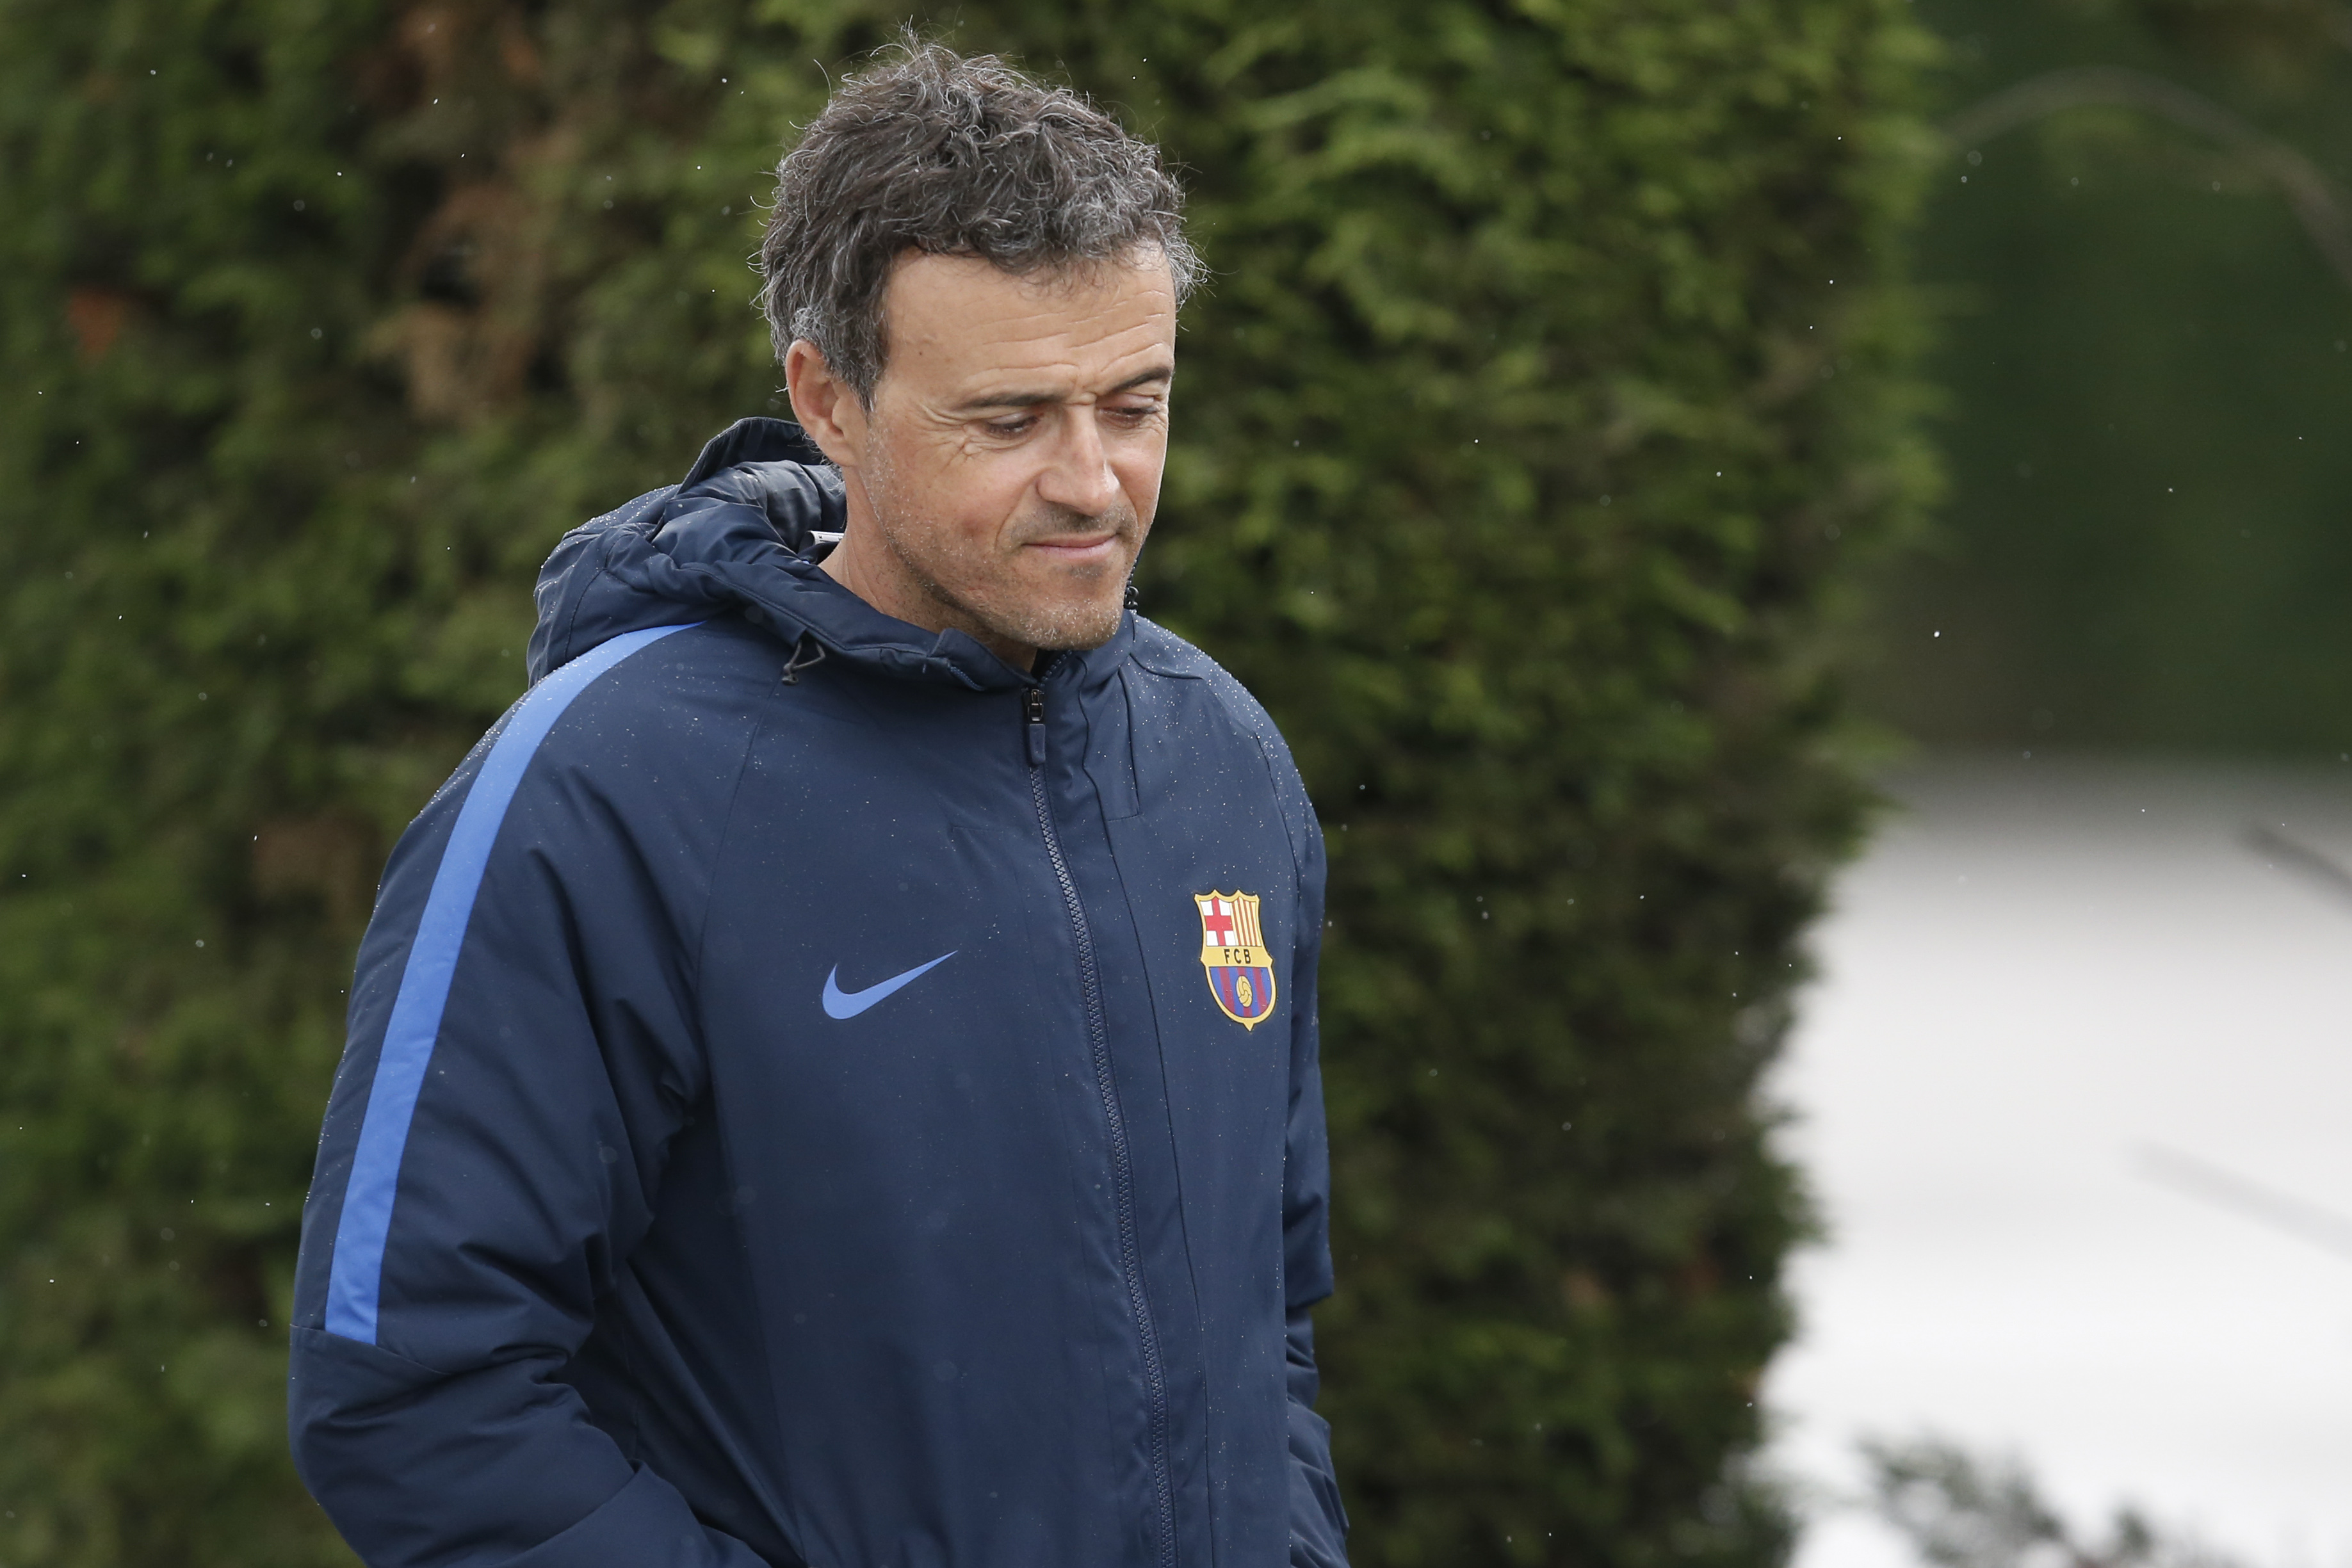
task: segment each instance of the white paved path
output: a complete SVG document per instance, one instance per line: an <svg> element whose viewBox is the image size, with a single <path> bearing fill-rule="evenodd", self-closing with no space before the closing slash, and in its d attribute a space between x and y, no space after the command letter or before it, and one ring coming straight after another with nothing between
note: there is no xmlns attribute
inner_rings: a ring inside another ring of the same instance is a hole
<svg viewBox="0 0 2352 1568"><path fill-rule="evenodd" d="M2352 866L2352 768L2300 774L2011 759L1926 766L1892 781L1904 803L1839 886L1835 913L1814 936L1822 970L1775 1092L1797 1114L1786 1145L1808 1167L1833 1232L1794 1272L1804 1327L1768 1383L1782 1467L1829 1489L1853 1484L1856 1436L1933 1431L2028 1459L2069 1513L2101 1524L2125 1498L2263 1568L2352 1568L2352 1259L2151 1177L2137 1150L2168 1147L2278 1192L2352 1216L2352 904L2242 846L2245 826L2266 822ZM1906 1554L1874 1525L1832 1511L1801 1548L1798 1568L1893 1568Z"/></svg>

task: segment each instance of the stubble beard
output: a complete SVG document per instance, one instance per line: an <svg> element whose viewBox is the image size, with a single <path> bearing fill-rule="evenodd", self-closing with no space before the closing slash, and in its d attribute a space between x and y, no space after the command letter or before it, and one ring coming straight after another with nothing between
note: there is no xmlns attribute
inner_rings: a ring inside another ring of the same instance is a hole
<svg viewBox="0 0 2352 1568"><path fill-rule="evenodd" d="M1025 597L1013 568L1024 544L1110 528L1121 542L1129 570L1140 547L1142 530L1133 507L1122 499L1105 514L1091 516L1062 507L1019 518L1004 538L972 549L954 531L921 516L909 516L899 507L888 460L885 457L868 466L867 491L882 542L918 586L953 617L950 623L996 640L1042 651L1086 650L1100 646L1117 633L1124 618L1126 573L1107 564L1087 592Z"/></svg>

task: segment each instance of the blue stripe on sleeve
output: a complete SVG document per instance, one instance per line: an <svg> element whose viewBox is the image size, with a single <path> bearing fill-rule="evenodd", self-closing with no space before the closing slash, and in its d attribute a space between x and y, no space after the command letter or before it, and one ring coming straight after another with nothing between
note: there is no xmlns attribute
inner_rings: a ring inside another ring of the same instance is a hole
<svg viewBox="0 0 2352 1568"><path fill-rule="evenodd" d="M469 789L444 849L392 1008L352 1165L332 1253L324 1328L332 1334L375 1343L383 1264L401 1164L415 1107L438 1034L452 978L489 853L522 775L545 736L576 696L610 668L653 642L687 627L669 626L634 632L610 640L541 679L515 708Z"/></svg>

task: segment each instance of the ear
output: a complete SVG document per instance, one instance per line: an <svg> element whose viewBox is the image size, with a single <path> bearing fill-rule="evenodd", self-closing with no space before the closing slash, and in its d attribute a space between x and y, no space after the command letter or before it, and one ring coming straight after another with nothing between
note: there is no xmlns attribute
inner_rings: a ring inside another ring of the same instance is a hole
<svg viewBox="0 0 2352 1568"><path fill-rule="evenodd" d="M867 427L865 406L853 387L835 374L815 345L797 338L788 348L784 360L786 388L795 415L809 437L836 466L848 471L861 468Z"/></svg>

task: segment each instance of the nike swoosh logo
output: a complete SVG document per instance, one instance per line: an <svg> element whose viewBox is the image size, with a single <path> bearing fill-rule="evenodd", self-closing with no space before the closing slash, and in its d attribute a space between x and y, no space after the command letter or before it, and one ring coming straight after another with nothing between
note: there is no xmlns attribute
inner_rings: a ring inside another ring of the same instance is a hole
<svg viewBox="0 0 2352 1568"><path fill-rule="evenodd" d="M950 952L866 988L853 992L844 992L837 985L838 965L829 973L824 983L822 1000L824 1012L834 1019L846 1019L864 1012L953 956L954 951Z"/></svg>

